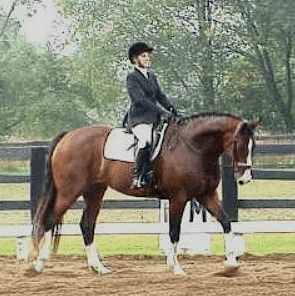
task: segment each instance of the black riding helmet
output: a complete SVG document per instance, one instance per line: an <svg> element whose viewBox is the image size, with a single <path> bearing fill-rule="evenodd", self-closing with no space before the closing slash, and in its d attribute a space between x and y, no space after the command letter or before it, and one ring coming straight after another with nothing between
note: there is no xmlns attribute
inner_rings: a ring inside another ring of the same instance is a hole
<svg viewBox="0 0 295 296"><path fill-rule="evenodd" d="M131 62L133 62L132 58L136 55L137 55L143 52L151 52L153 51L153 47L148 46L146 43L142 42L137 42L130 47L128 52L128 56Z"/></svg>

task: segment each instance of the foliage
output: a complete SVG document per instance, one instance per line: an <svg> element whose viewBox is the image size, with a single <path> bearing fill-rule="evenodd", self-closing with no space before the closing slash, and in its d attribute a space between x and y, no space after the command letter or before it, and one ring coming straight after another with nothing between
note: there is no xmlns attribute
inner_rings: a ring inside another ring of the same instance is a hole
<svg viewBox="0 0 295 296"><path fill-rule="evenodd" d="M19 135L32 135L35 137L45 138L53 135L63 129L72 128L87 124L84 111L79 102L85 97L92 95L85 87L80 85L76 82L73 84L69 77L69 67L66 66L66 60L57 59L51 52L42 51L31 44L25 43L17 30L12 34L7 34L6 39L0 42L2 53L0 64L1 69L0 76L0 88L1 104L0 115L1 119L0 132L0 136Z"/></svg>
<svg viewBox="0 0 295 296"><path fill-rule="evenodd" d="M113 61L117 62L117 72L121 73L126 67L124 52L133 41L144 40L155 46L155 57L153 65L169 97L173 99L184 114L213 109L231 110L252 118L263 117L266 126L271 129L291 132L294 128L293 119L293 73L291 68L293 39L292 32L293 15L290 11L290 3L280 5L280 1L255 1L250 0L212 1L153 1L147 3L141 0L117 1L88 1L87 6L83 0L63 0L65 10L72 15L78 15L81 21L80 32L84 40L107 40L102 44L106 52L111 52ZM286 16L286 22L281 22L282 16ZM285 52L279 49L285 43Z"/></svg>
<svg viewBox="0 0 295 296"><path fill-rule="evenodd" d="M230 0L226 1L194 0L155 0L151 1L135 0L104 0L96 1L74 0L59 0L56 5L65 18L72 20L77 24L73 41L77 50L71 58L38 47L25 41L18 22L13 19L13 9L9 19L7 14L0 12L0 49L1 53L0 64L1 68L0 79L1 116L0 137L16 135L44 138L52 137L64 129L70 129L97 122L109 122L115 125L120 125L129 101L125 86L125 77L130 68L127 56L127 50L132 43L141 40L145 41L155 47L153 66L164 91L175 103L182 114L189 115L196 112L210 110L220 110L236 112L250 119L263 118L265 130L292 132L295 128L294 85L294 14L292 0L283 1L267 0ZM25 6L27 2L18 2Z"/></svg>
<svg viewBox="0 0 295 296"><path fill-rule="evenodd" d="M272 1L232 0L227 7L227 18L223 25L224 31L227 36L226 41L226 48L233 54L242 58L244 64L253 68L251 76L257 77L247 86L253 90L248 93L248 98L253 102L253 106L257 106L257 99L260 98L261 104L260 109L256 109L264 118L265 124L269 127L273 129L289 132L294 130L294 73L291 66L294 59L292 52L294 45L294 31L292 28L294 20L294 13L289 10L292 6L292 1ZM256 90L256 86L260 97L255 96Z"/></svg>

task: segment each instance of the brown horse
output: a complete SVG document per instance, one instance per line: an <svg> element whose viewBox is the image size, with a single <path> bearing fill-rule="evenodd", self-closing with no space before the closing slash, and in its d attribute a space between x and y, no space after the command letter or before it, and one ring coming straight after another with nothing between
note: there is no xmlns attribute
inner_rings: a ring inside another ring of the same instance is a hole
<svg viewBox="0 0 295 296"><path fill-rule="evenodd" d="M231 229L231 224L216 197L216 189L220 181L220 174L219 157L225 152L231 157L235 170L236 179L242 183L248 183L251 179L252 155L254 144L253 131L258 122L249 122L236 115L225 113L209 112L199 114L170 123L167 129L162 149L159 155L153 163L154 174L157 190L150 188L136 188L132 187L133 173L133 163L104 159L104 146L111 129L104 126L93 126L83 128L62 134L56 138L49 154L47 169L47 179L45 191L37 206L33 222L33 236L38 253L38 259L33 263L36 271L41 272L44 268L44 261L48 259L51 242L51 233L60 224L65 213L82 194L84 198L84 211L80 224L89 266L100 273L107 273L111 270L106 268L101 261L93 243L95 225L105 191L110 187L122 193L136 197L146 196L169 200L169 233L171 241L171 250L166 259L167 265L176 273L183 273L183 269L177 259L177 244L179 240L181 220L186 203L190 200L197 200L220 222L226 235L225 242L230 244L226 248L227 263L232 266L237 264L230 242L233 236ZM40 238L44 238L42 246Z"/></svg>

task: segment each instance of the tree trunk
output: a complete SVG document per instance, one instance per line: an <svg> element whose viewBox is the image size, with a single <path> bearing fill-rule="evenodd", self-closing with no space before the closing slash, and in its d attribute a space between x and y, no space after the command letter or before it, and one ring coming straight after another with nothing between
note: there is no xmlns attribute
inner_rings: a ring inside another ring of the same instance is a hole
<svg viewBox="0 0 295 296"><path fill-rule="evenodd" d="M291 36L287 36L285 39L285 44L286 48L285 53L285 66L286 74L287 100L288 109L291 110L292 110L293 106L294 96L293 90L292 71L291 63L292 45L292 38Z"/></svg>
<svg viewBox="0 0 295 296"><path fill-rule="evenodd" d="M18 0L15 0L12 5L10 10L6 18L3 26L0 33L0 37L1 39L4 34L9 20L9 19L11 15L14 10L16 4Z"/></svg>
<svg viewBox="0 0 295 296"><path fill-rule="evenodd" d="M250 7L248 2L244 3L239 0L237 2L242 16L245 20L247 24L247 29L250 37L252 36L253 47L256 57L257 66L262 73L264 79L266 92L270 100L270 101L274 103L284 122L285 126L286 132L292 132L295 126L291 108L289 108L290 101L288 104L284 102L277 86L274 73L273 64L271 60L268 52L261 40L263 38L258 29L252 16L251 11L249 11Z"/></svg>
<svg viewBox="0 0 295 296"><path fill-rule="evenodd" d="M208 0L199 3L201 12L200 17L200 25L199 29L200 31L200 35L206 45L206 51L203 58L202 64L203 72L201 76L201 81L203 88L203 92L204 98L203 106L205 110L211 110L215 109L215 99L214 74L213 47L211 33L212 35L212 2Z"/></svg>

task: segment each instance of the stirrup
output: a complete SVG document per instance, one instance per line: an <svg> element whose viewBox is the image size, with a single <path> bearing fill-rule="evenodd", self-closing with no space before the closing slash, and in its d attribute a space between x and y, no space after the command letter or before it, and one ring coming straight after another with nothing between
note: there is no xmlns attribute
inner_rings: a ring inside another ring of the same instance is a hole
<svg viewBox="0 0 295 296"><path fill-rule="evenodd" d="M151 170L147 172L146 173L144 176L144 181L148 186L152 187L154 183L154 174L152 170Z"/></svg>
<svg viewBox="0 0 295 296"><path fill-rule="evenodd" d="M141 182L142 176L136 177L138 176L134 177L132 186L136 188L140 188L144 187L142 185L142 180Z"/></svg>
<svg viewBox="0 0 295 296"><path fill-rule="evenodd" d="M153 171L150 171L145 174L141 174L140 176L135 176L133 182L133 187L141 188L147 186L152 187L154 182L153 181Z"/></svg>

